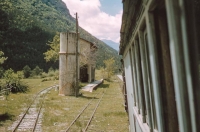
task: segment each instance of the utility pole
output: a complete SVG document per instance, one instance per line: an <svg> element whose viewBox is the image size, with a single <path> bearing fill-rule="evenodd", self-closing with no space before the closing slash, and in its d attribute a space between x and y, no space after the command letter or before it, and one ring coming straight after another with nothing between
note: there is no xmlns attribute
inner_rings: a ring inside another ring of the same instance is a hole
<svg viewBox="0 0 200 132"><path fill-rule="evenodd" d="M79 27L78 24L78 17L76 12L76 36L77 36L76 40L77 38L76 43L76 79L75 92L75 96L77 97L79 93L79 88L78 75L78 69L79 71L78 66L78 38L79 40L78 27Z"/></svg>

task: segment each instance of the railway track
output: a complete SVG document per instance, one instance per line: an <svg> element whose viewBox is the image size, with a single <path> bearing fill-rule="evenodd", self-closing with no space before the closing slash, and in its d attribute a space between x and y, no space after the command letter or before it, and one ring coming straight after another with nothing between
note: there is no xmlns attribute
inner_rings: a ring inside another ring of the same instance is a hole
<svg viewBox="0 0 200 132"><path fill-rule="evenodd" d="M92 100L87 103L80 111L80 112L76 117L70 124L66 130L63 131L68 132L81 131L86 132L89 128L89 126L99 105L104 95L104 92L100 94L99 93L94 96Z"/></svg>
<svg viewBox="0 0 200 132"><path fill-rule="evenodd" d="M41 128L41 122L39 122L40 114L41 113L44 100L45 97L49 91L53 88L57 87L57 85L52 85L54 86L48 87L38 92L33 99L33 100L30 104L26 110L23 115L22 114L20 120L17 121L14 125L14 127L12 127L12 132L23 131L29 132L33 131L31 132L37 131L41 131L40 126Z"/></svg>

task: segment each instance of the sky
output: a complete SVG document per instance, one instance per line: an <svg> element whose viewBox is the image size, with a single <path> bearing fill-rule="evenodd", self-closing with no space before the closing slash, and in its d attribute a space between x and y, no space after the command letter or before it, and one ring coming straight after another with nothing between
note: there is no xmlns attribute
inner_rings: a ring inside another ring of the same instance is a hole
<svg viewBox="0 0 200 132"><path fill-rule="evenodd" d="M67 6L70 11L70 14L74 17L76 12L78 13L79 21L79 25L90 33L94 36L102 40L103 39L111 40L115 42L119 43L120 37L120 33L122 14L122 0L61 0L66 3Z"/></svg>

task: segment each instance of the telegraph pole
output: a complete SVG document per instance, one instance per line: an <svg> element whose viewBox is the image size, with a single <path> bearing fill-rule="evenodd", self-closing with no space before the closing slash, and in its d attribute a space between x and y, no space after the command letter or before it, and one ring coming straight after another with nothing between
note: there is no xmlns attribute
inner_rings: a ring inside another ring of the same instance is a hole
<svg viewBox="0 0 200 132"><path fill-rule="evenodd" d="M76 40L77 38L76 43L76 78L75 91L75 96L77 97L79 93L79 88L78 75L78 69L79 71L78 66L78 38L79 40L78 27L79 27L78 24L78 17L76 12L76 36L77 34Z"/></svg>

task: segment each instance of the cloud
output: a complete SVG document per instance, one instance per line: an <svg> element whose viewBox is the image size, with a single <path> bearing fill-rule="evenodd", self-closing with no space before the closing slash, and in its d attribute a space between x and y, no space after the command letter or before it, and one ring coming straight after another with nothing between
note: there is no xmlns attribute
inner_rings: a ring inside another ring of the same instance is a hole
<svg viewBox="0 0 200 132"><path fill-rule="evenodd" d="M70 14L75 17L74 15L77 11L79 18L79 25L83 28L89 32L93 35L100 39L106 39L111 40L115 42L119 43L119 41L121 22L122 11L121 11L117 14L113 16L101 11L100 9L101 5L100 1L98 0L81 0L83 1L77 0L63 0L63 2L65 2L67 6L70 11Z"/></svg>

